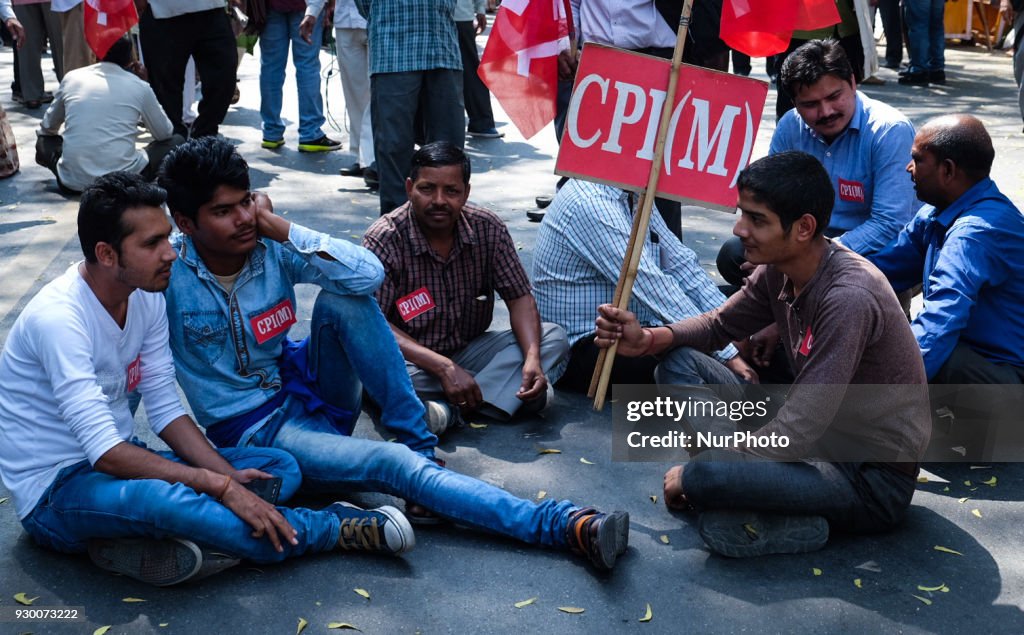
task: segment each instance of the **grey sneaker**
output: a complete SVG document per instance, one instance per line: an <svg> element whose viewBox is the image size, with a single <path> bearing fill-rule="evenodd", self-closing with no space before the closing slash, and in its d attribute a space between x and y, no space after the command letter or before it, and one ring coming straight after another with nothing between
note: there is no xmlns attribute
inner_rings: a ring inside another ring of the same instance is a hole
<svg viewBox="0 0 1024 635"><path fill-rule="evenodd" d="M613 568L618 556L625 552L628 546L629 516L627 512L617 511L610 513L602 513L591 507L585 507L570 513L569 523L566 529L566 541L571 551L588 558L595 567L602 570L609 570Z"/></svg>
<svg viewBox="0 0 1024 635"><path fill-rule="evenodd" d="M426 409L426 418L428 430L439 437L444 434L447 430L458 428L464 425L459 408L445 402L437 401L427 400L423 402Z"/></svg>
<svg viewBox="0 0 1024 635"><path fill-rule="evenodd" d="M829 531L828 522L821 516L801 516L735 511L714 510L704 512L699 516L698 529L701 537L712 551L724 556L736 558L753 557L771 554L790 554L811 552L822 548L827 542Z"/></svg>
<svg viewBox="0 0 1024 635"><path fill-rule="evenodd" d="M178 538L164 539L140 538L128 538L108 539L90 539L88 546L88 552L91 559L100 568L123 575L156 586L170 586L197 576L203 564L203 554L199 547L191 541Z"/></svg>
<svg viewBox="0 0 1024 635"><path fill-rule="evenodd" d="M378 551L395 555L413 550L415 543L413 529L409 522L399 510L391 506L384 506L374 509L366 510L347 502L339 501L324 509L337 515L341 521L341 530L339 536L338 547L347 550Z"/></svg>

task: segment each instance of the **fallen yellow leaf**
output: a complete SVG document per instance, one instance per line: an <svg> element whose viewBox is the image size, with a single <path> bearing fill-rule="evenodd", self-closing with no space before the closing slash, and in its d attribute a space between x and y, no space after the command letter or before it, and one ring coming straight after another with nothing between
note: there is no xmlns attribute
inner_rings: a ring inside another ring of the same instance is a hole
<svg viewBox="0 0 1024 635"><path fill-rule="evenodd" d="M9 499L9 497L2 497L4 498L0 498L0 504L2 504L6 503Z"/></svg>
<svg viewBox="0 0 1024 635"><path fill-rule="evenodd" d="M811 569L814 576L821 576L823 572L820 568L815 567Z"/></svg>
<svg viewBox="0 0 1024 635"><path fill-rule="evenodd" d="M745 531L752 539L756 539L758 537L758 533L755 527L751 523L747 523L743 525Z"/></svg>
<svg viewBox="0 0 1024 635"><path fill-rule="evenodd" d="M943 492L949 492L950 490L948 486L947 486L943 488Z"/></svg>
<svg viewBox="0 0 1024 635"><path fill-rule="evenodd" d="M670 542L669 536L664 534L659 537L659 538L661 542L665 544L669 544Z"/></svg>
<svg viewBox="0 0 1024 635"><path fill-rule="evenodd" d="M474 429L480 429L488 427L488 424L474 423L469 423L470 427Z"/></svg>
<svg viewBox="0 0 1024 635"><path fill-rule="evenodd" d="M163 623L159 623L158 626L161 627L165 627L169 626L169 623L165 623L167 622Z"/></svg>
<svg viewBox="0 0 1024 635"><path fill-rule="evenodd" d="M993 487L997 484L997 478L994 476L989 479L985 481L981 482L984 484Z"/></svg>
<svg viewBox="0 0 1024 635"><path fill-rule="evenodd" d="M536 496L536 500L540 500L546 497L547 493L545 490L539 490Z"/></svg>
<svg viewBox="0 0 1024 635"><path fill-rule="evenodd" d="M957 500L961 504L965 503L966 501L970 500L970 497L963 497Z"/></svg>
<svg viewBox="0 0 1024 635"><path fill-rule="evenodd" d="M963 554L957 551L943 546L935 545L933 548L934 550L959 556L963 556Z"/></svg>
<svg viewBox="0 0 1024 635"><path fill-rule="evenodd" d="M965 486L970 487L972 486L972 482L969 480L965 480L964 483Z"/></svg>
<svg viewBox="0 0 1024 635"><path fill-rule="evenodd" d="M581 463L589 465L594 465L595 463L586 459L586 458L581 457L580 460Z"/></svg>
<svg viewBox="0 0 1024 635"><path fill-rule="evenodd" d="M979 509L973 509L971 513L978 518L982 518L982 515Z"/></svg>
<svg viewBox="0 0 1024 635"><path fill-rule="evenodd" d="M969 469L973 470L986 469L991 469L991 466L990 466L971 465Z"/></svg>
<svg viewBox="0 0 1024 635"><path fill-rule="evenodd" d="M930 586L918 585L917 588L918 590L926 592L931 592L942 591L946 586L944 582L936 586Z"/></svg>
<svg viewBox="0 0 1024 635"><path fill-rule="evenodd" d="M322 602L320 601L316 601L315 604L317 606L321 606L322 604Z"/></svg>
<svg viewBox="0 0 1024 635"><path fill-rule="evenodd" d="M305 629L308 624L307 620L301 617L298 620L296 635L298 635Z"/></svg>
<svg viewBox="0 0 1024 635"><path fill-rule="evenodd" d="M929 480L927 476L923 475L917 477L917 482L922 483L927 483Z"/></svg>
<svg viewBox="0 0 1024 635"><path fill-rule="evenodd" d="M917 599L926 605L932 605L932 601L926 598L916 595L911 594L913 595L911 596Z"/></svg>
<svg viewBox="0 0 1024 635"><path fill-rule="evenodd" d="M657 503L658 498L656 495L652 495L649 497L652 503Z"/></svg>
<svg viewBox="0 0 1024 635"><path fill-rule="evenodd" d="M133 603L146 602L146 600L144 599L132 597L127 597L122 599L122 602L127 603Z"/></svg>
<svg viewBox="0 0 1024 635"><path fill-rule="evenodd" d="M356 588L352 590L357 594L363 597L368 600L370 600L370 593L364 589L360 588Z"/></svg>
<svg viewBox="0 0 1024 635"><path fill-rule="evenodd" d="M653 616L652 608L650 604L646 602L646 611L643 617L639 618L638 622L650 622Z"/></svg>
<svg viewBox="0 0 1024 635"><path fill-rule="evenodd" d="M29 599L25 593L16 593L13 597L17 603L28 606L32 604L39 596L37 596Z"/></svg>
<svg viewBox="0 0 1024 635"><path fill-rule="evenodd" d="M111 627L110 625L106 625L98 628L93 632L93 635L104 635L108 632Z"/></svg>
<svg viewBox="0 0 1024 635"><path fill-rule="evenodd" d="M566 606L568 607L558 607L558 610L566 613L573 614L579 614L584 613L585 609L577 607Z"/></svg>
<svg viewBox="0 0 1024 635"><path fill-rule="evenodd" d="M862 580L859 578L853 580L853 583L858 589L862 588Z"/></svg>
<svg viewBox="0 0 1024 635"><path fill-rule="evenodd" d="M538 447L538 454L542 455L545 454L560 454L561 450L556 449L552 448L548 448Z"/></svg>
<svg viewBox="0 0 1024 635"><path fill-rule="evenodd" d="M327 625L327 629L347 629L351 630L362 631L360 629L349 623L343 622L332 622Z"/></svg>
<svg viewBox="0 0 1024 635"><path fill-rule="evenodd" d="M533 597L528 599L514 603L514 607L518 609L532 604L539 598Z"/></svg>

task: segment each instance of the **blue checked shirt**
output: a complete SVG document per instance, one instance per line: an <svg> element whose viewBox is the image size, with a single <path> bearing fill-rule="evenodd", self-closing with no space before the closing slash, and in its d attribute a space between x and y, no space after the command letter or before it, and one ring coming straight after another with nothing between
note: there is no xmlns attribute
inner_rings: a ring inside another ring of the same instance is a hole
<svg viewBox="0 0 1024 635"><path fill-rule="evenodd" d="M570 180L559 190L539 229L533 262L534 294L542 320L564 326L571 345L594 332L597 306L612 300L631 231L632 217L628 193L616 188L579 180ZM656 211L652 215L629 307L643 325L661 326L711 311L724 303L725 297L702 268L695 253L676 238ZM724 363L738 353L731 344L713 356Z"/></svg>
<svg viewBox="0 0 1024 635"><path fill-rule="evenodd" d="M462 70L462 65L454 17L456 0L356 0L357 9L367 20L368 39L370 51L369 70L370 74L420 71L440 68Z"/></svg>
<svg viewBox="0 0 1024 635"><path fill-rule="evenodd" d="M912 124L898 110L858 92L854 114L847 128L830 145L803 121L795 108L786 113L780 120L771 141L769 154L795 150L811 154L823 164L831 178L836 193L835 202L827 235L839 238L843 245L862 255L877 252L892 241L921 205L916 198L912 181L906 170L915 133Z"/></svg>
<svg viewBox="0 0 1024 635"><path fill-rule="evenodd" d="M962 341L991 362L1024 368L1024 256L1024 216L998 189L993 181L986 178L975 185L943 211L926 204L902 231L895 242L870 258L899 292L923 282L924 306L911 325L923 354L927 376L931 379L947 360L958 342Z"/></svg>

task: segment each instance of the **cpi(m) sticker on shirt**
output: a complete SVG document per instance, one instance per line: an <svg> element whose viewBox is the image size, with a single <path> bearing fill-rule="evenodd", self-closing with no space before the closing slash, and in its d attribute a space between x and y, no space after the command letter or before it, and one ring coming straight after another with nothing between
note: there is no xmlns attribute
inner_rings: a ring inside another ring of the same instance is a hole
<svg viewBox="0 0 1024 635"><path fill-rule="evenodd" d="M262 344L276 336L287 331L296 321L293 305L289 299L285 299L275 306L251 319L252 330L258 343Z"/></svg>
<svg viewBox="0 0 1024 635"><path fill-rule="evenodd" d="M422 287L403 297L398 299L395 304L398 311L403 320L407 323L414 318L432 309L436 306L432 297L426 287Z"/></svg>
<svg viewBox="0 0 1024 635"><path fill-rule="evenodd" d="M141 380L141 354L138 354L134 361L129 364L126 369L126 392L133 392L137 387Z"/></svg>
<svg viewBox="0 0 1024 635"><path fill-rule="evenodd" d="M809 326L807 327L806 332L799 349L799 353L805 357L809 355L813 346L813 335Z"/></svg>
<svg viewBox="0 0 1024 635"><path fill-rule="evenodd" d="M862 183L854 181L849 181L839 177L839 195L841 200L849 202L864 203L865 199L864 187Z"/></svg>

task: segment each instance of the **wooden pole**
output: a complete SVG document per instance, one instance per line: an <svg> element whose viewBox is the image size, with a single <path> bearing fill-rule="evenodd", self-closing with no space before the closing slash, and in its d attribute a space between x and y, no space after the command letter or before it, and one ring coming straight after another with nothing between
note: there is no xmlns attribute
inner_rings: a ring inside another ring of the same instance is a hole
<svg viewBox="0 0 1024 635"><path fill-rule="evenodd" d="M674 105L680 67L694 0L685 0L682 11L672 59L667 93L661 114L651 170L646 188L642 193L639 210L634 216L634 221L623 268L624 272L617 285L615 306L621 309L628 307L650 218L664 154L664 148L670 120ZM603 407L617 348L617 342L598 361L591 384L594 400L593 408L600 411ZM596 392L592 387L596 378Z"/></svg>

